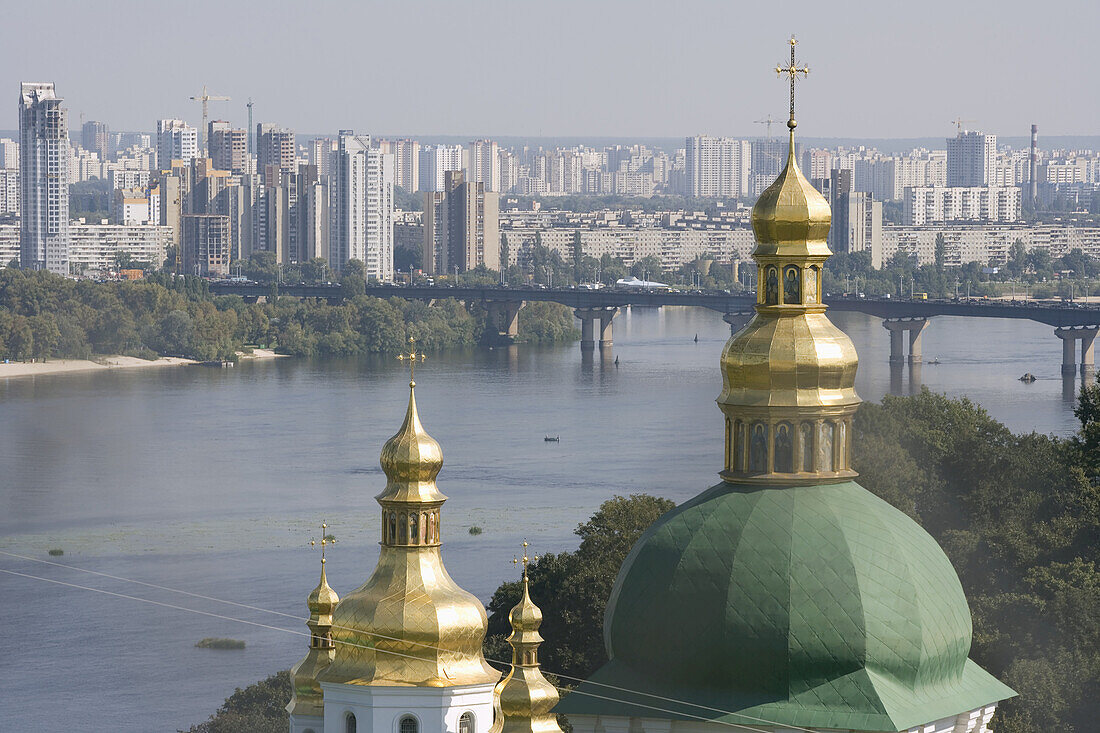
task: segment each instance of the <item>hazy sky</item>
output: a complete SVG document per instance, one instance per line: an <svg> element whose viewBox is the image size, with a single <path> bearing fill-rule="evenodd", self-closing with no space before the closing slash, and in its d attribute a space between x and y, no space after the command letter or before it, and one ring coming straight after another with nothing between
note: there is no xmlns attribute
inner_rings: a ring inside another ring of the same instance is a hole
<svg viewBox="0 0 1100 733"><path fill-rule="evenodd" d="M924 0L781 2L598 0L441 0L341 1L140 0L13 0L5 4L0 21L0 88L7 89L10 103L0 115L0 128L15 128L19 81L55 81L77 127L81 113L119 130L152 130L158 117L182 117L196 125L202 120L198 104L187 99L203 87L234 98L228 103L211 103L212 116L245 125L247 97L254 99L255 122L273 121L304 133L327 133L344 127L377 134L611 136L758 135L764 128L752 122L768 115L785 118L788 90L771 69L788 53L785 41L792 32L799 38L799 58L811 66L810 78L799 86L800 132L809 136L894 137L947 136L955 116L977 120L969 126L1008 136L1027 135L1033 121L1044 135L1100 133L1100 101L1096 46L1089 40L1100 26L1100 2Z"/></svg>

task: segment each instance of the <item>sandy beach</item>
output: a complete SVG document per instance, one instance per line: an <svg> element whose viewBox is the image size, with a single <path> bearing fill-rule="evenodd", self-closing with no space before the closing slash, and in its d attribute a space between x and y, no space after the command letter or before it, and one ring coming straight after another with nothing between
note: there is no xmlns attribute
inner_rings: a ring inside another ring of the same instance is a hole
<svg viewBox="0 0 1100 733"><path fill-rule="evenodd" d="M147 360L135 357L119 356L106 356L96 361L71 359L55 359L44 362L25 363L21 362L0 363L0 378L35 376L74 372L81 372L116 369L147 368L194 364L194 361L176 357L162 357L155 360Z"/></svg>
<svg viewBox="0 0 1100 733"><path fill-rule="evenodd" d="M278 354L272 349L254 348L251 353L238 352L239 358L243 360L248 359L284 358L290 356L286 354Z"/></svg>

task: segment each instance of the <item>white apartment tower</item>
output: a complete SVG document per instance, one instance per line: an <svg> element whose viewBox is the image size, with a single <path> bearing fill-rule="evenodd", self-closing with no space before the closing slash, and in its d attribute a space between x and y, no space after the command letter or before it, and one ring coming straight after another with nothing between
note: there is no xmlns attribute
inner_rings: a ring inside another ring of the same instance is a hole
<svg viewBox="0 0 1100 733"><path fill-rule="evenodd" d="M395 185L410 193L414 193L419 190L420 178L420 145L418 141L410 139L401 139L390 141L380 141L378 148L383 152L393 154L395 166Z"/></svg>
<svg viewBox="0 0 1100 733"><path fill-rule="evenodd" d="M467 169L466 180L471 183L482 183L487 191L499 192L501 188L501 181L498 145L495 141L487 140L477 140L469 143L467 149Z"/></svg>
<svg viewBox="0 0 1100 733"><path fill-rule="evenodd" d="M420 191L443 191L445 186L445 175L447 171L462 170L463 147L456 145L429 145L421 148L420 155Z"/></svg>
<svg viewBox="0 0 1100 733"><path fill-rule="evenodd" d="M188 163L198 156L198 141L196 128L192 127L182 120L174 119L163 119L157 121L157 165L160 170L171 170L173 160L180 160Z"/></svg>
<svg viewBox="0 0 1100 733"><path fill-rule="evenodd" d="M975 131L959 131L956 138L947 140L947 187L974 187L990 185L996 164L996 136Z"/></svg>
<svg viewBox="0 0 1100 733"><path fill-rule="evenodd" d="M70 154L66 111L62 106L63 100L56 95L53 83L23 82L19 101L21 214L20 248L21 266L26 269L46 269L59 274L68 274L69 248L69 170Z"/></svg>
<svg viewBox="0 0 1100 733"><path fill-rule="evenodd" d="M747 141L722 137L696 136L685 139L685 156L687 188L686 194L693 197L718 197L737 198L750 195L751 144Z"/></svg>
<svg viewBox="0 0 1100 733"><path fill-rule="evenodd" d="M393 262L394 156L371 148L370 135L356 135L350 130L341 130L338 139L336 174L336 224L331 236L330 263L338 271L351 259L357 259L365 263L367 276L387 283L393 279Z"/></svg>

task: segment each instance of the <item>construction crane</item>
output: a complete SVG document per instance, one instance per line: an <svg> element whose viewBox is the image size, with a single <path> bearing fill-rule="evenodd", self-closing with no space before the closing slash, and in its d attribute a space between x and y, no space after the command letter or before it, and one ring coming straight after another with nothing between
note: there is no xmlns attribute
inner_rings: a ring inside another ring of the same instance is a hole
<svg viewBox="0 0 1100 733"><path fill-rule="evenodd" d="M963 124L969 123L976 122L976 120L968 119L962 119L961 117L951 121L951 123L956 125L958 134L963 131Z"/></svg>
<svg viewBox="0 0 1100 733"><path fill-rule="evenodd" d="M759 120L754 121L755 124L764 124L766 127L766 135L769 140L770 138L770 132L772 124L777 121L769 114L765 119Z"/></svg>
<svg viewBox="0 0 1100 733"><path fill-rule="evenodd" d="M246 139L247 141L247 153L250 159L253 152L253 136L253 102L251 98L248 98L247 106L248 112L248 126Z"/></svg>
<svg viewBox="0 0 1100 733"><path fill-rule="evenodd" d="M202 104L202 126L200 130L200 149L204 157L208 154L207 147L208 105L209 101L229 101L231 97L225 96L217 96L208 94L207 88L204 84L201 95L197 96L191 96L190 99L194 101L200 101Z"/></svg>

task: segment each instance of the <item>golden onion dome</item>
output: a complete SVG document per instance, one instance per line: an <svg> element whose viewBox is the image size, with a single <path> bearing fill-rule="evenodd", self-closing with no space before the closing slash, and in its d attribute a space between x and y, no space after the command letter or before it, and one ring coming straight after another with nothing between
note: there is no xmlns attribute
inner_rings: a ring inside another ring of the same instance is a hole
<svg viewBox="0 0 1100 733"><path fill-rule="evenodd" d="M854 383L859 358L850 339L827 319L822 299L823 265L831 253L826 242L831 221L829 205L801 174L796 161L792 112L787 163L777 179L764 192L753 209L752 220L757 243L752 255L757 264L757 300L754 318L728 341L722 353L723 388L717 402L725 414L725 467L720 475L729 482L803 484L848 480L857 474L851 468L850 440L854 413L860 402Z"/></svg>
<svg viewBox="0 0 1100 733"><path fill-rule="evenodd" d="M321 616L331 615L336 606L340 600L336 592L328 585L324 561L322 560L321 576L319 584L310 594L307 599L307 604L311 614Z"/></svg>
<svg viewBox="0 0 1100 733"><path fill-rule="evenodd" d="M443 563L441 551L441 507L447 497L434 484L443 462L439 444L426 433L418 417L414 391L415 383L410 380L410 397L406 416L398 433L385 443L380 462L388 478L385 490L376 497L382 508L382 538L378 564L368 581L338 602L333 615L333 635L337 648L336 659L324 670L321 681L361 685L443 687L495 683L501 675L486 663L481 652L488 619L482 602L453 582Z"/></svg>
<svg viewBox="0 0 1100 733"><path fill-rule="evenodd" d="M410 381L410 393L409 404L405 419L397 433L384 443L380 458L380 464L388 479L385 490L377 497L379 501L442 501L446 499L435 487L435 480L443 465L443 457L440 445L424 429L419 419L415 401L415 381Z"/></svg>
<svg viewBox="0 0 1100 733"><path fill-rule="evenodd" d="M527 633L532 632L536 635L543 619L541 609L532 602L529 593L527 577L525 573L523 580L523 595L520 602L511 609L509 616L510 623L515 633ZM541 636L537 639L529 639L533 641L541 641Z"/></svg>
<svg viewBox="0 0 1100 733"><path fill-rule="evenodd" d="M791 127L787 163L779 176L761 195L752 210L752 224L758 244L755 254L768 254L775 251L780 244L785 244L788 252L801 248L805 254L830 254L825 244L831 222L831 212L828 202L809 182L802 174L796 161L793 127Z"/></svg>

